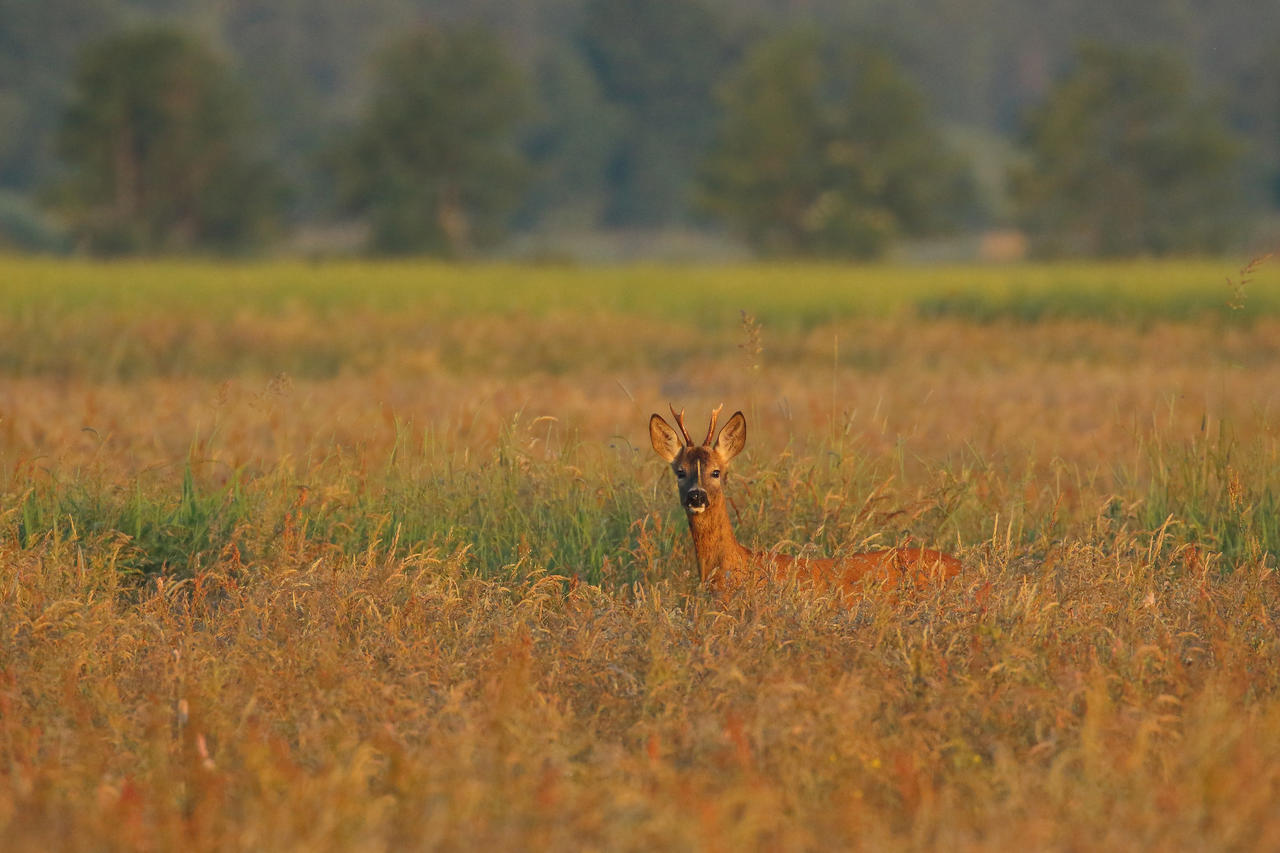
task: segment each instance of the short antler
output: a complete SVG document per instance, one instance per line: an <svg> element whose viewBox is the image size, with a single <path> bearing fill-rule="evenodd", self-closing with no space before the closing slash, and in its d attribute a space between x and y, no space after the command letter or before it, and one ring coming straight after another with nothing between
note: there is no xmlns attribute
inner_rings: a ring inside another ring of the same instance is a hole
<svg viewBox="0 0 1280 853"><path fill-rule="evenodd" d="M715 430L719 413L723 408L723 403L713 410L711 414L709 427L706 438L702 444L710 446L714 437Z"/></svg>
<svg viewBox="0 0 1280 853"><path fill-rule="evenodd" d="M669 404L669 407L673 415L687 445L693 447L694 443L687 430L684 421L684 408L677 413L673 405Z"/></svg>

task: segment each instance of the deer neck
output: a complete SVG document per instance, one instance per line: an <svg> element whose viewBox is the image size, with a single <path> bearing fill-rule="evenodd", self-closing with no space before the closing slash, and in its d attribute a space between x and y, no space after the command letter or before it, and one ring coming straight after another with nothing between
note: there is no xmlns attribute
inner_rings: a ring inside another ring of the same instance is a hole
<svg viewBox="0 0 1280 853"><path fill-rule="evenodd" d="M722 589L740 584L748 565L748 551L737 542L733 532L725 500L716 500L703 513L687 515L702 582L714 589Z"/></svg>

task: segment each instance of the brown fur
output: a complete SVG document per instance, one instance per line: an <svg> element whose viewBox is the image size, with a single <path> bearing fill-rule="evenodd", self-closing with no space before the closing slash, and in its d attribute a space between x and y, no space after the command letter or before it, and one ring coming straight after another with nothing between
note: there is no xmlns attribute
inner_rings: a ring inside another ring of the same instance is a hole
<svg viewBox="0 0 1280 853"><path fill-rule="evenodd" d="M756 586L772 581L797 581L818 590L857 594L870 586L882 589L896 588L906 582L918 589L954 577L962 569L959 561L951 555L931 549L899 548L853 554L837 560L830 558L797 558L782 554L752 551L736 542L722 489L723 475L731 461L746 444L746 426L744 414L736 412L712 442L718 409L713 413L707 437L701 446L694 445L683 422L683 414L671 409L681 431L677 433L658 413L650 418L651 441L656 453L670 463L676 474L681 505L686 511L702 582L719 597L744 586Z"/></svg>

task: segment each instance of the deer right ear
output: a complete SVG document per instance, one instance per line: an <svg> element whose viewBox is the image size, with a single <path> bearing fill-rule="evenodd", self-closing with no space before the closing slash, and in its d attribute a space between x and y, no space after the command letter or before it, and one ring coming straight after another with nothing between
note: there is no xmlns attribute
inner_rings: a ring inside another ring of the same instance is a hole
<svg viewBox="0 0 1280 853"><path fill-rule="evenodd" d="M738 454L745 446L746 438L746 426L745 417L742 412L738 411L729 419L716 438L714 448L721 456L727 462Z"/></svg>
<svg viewBox="0 0 1280 853"><path fill-rule="evenodd" d="M674 461L684 446L682 440L672 427L659 415L655 413L651 416L649 428L652 445L655 452L666 461L670 463Z"/></svg>

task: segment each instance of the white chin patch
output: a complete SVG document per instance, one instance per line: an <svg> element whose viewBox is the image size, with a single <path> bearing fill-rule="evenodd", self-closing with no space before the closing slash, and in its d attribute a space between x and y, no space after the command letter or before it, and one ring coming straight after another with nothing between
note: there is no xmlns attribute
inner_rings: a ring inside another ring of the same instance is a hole
<svg viewBox="0 0 1280 853"><path fill-rule="evenodd" d="M687 507L687 512L694 515L702 513L705 509L705 507Z"/></svg>

